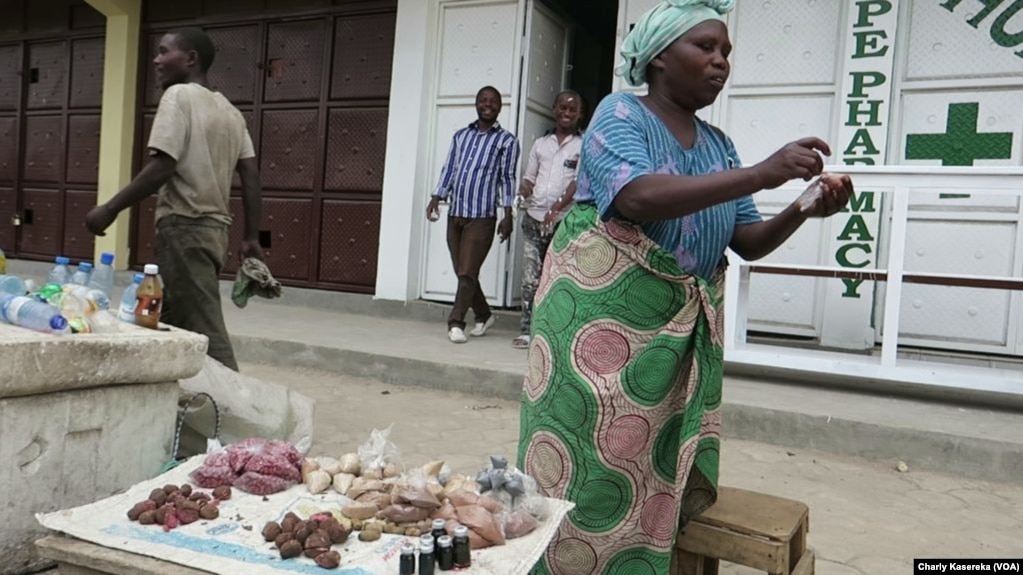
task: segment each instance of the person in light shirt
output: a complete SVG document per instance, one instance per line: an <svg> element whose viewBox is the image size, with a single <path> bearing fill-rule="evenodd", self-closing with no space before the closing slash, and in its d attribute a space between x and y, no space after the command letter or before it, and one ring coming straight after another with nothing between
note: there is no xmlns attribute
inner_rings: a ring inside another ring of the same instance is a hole
<svg viewBox="0 0 1023 575"><path fill-rule="evenodd" d="M583 112L581 96L573 90L566 90L557 95L553 108L557 124L553 130L533 143L519 192L521 205L525 210L521 223L524 242L524 264L521 288L522 310L519 335L511 343L516 349L528 349L532 322L533 300L538 287L545 257L556 226L573 202L575 179L580 157L582 142L579 126Z"/></svg>

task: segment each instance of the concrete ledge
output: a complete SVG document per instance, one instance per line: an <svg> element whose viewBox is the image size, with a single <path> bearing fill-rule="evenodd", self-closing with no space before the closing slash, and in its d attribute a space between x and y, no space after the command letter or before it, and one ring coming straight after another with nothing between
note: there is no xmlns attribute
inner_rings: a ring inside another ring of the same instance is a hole
<svg viewBox="0 0 1023 575"><path fill-rule="evenodd" d="M55 336L38 333L8 325L0 325L0 393L0 397L10 397L111 385L156 383L184 379L194 376L202 369L207 345L207 337L180 330L158 331L125 325L120 333Z"/></svg>
<svg viewBox="0 0 1023 575"><path fill-rule="evenodd" d="M124 385L0 399L0 506L3 510L4 523L0 527L0 574L30 573L46 564L33 554L32 542L47 531L36 522L34 515L77 506L101 499L156 475L169 458L177 413L178 383L171 381L144 385Z"/></svg>
<svg viewBox="0 0 1023 575"><path fill-rule="evenodd" d="M729 377L725 383L724 427L726 437L763 442L795 448L808 448L888 462L905 461L914 469L957 474L976 479L1019 482L1023 475L1023 417L1015 414L836 391L809 388L777 382L745 380ZM496 367L474 367L456 363L399 356L399 352L385 353L235 334L233 339L240 362L315 369L351 376L373 378L387 383L519 400L524 373Z"/></svg>
<svg viewBox="0 0 1023 575"><path fill-rule="evenodd" d="M723 409L723 424L726 437L775 444L793 448L812 449L875 460L893 462L906 461L911 469L955 474L979 480L1019 482L1023 477L1023 444L964 436L927 430L881 425L865 421L770 409L758 406L726 403Z"/></svg>
<svg viewBox="0 0 1023 575"><path fill-rule="evenodd" d="M237 359L241 362L313 369L346 375L374 379L389 384L414 386L445 391L452 391L484 397L518 400L522 391L523 375L495 369L466 367L462 365L380 354L356 350L247 336L231 335Z"/></svg>

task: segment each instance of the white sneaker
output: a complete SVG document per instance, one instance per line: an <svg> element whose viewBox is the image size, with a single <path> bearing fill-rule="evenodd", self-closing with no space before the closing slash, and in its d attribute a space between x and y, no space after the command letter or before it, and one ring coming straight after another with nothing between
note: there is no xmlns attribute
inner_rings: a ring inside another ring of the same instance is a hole
<svg viewBox="0 0 1023 575"><path fill-rule="evenodd" d="M496 320L496 315L492 315L483 323L476 323L470 334L473 337L480 337L485 336L487 332L494 324Z"/></svg>
<svg viewBox="0 0 1023 575"><path fill-rule="evenodd" d="M466 343L468 340L462 328L455 327L451 327L448 332L448 336L450 341L457 344Z"/></svg>

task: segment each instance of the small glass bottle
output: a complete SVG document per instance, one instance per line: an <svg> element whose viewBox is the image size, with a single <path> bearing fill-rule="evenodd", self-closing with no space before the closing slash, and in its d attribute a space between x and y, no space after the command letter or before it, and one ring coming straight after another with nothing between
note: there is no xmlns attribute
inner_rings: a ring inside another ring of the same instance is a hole
<svg viewBox="0 0 1023 575"><path fill-rule="evenodd" d="M420 546L418 570L419 575L434 575L435 571L435 563L434 544L431 542L422 542Z"/></svg>
<svg viewBox="0 0 1023 575"><path fill-rule="evenodd" d="M415 575L416 565L415 549L413 545L409 544L404 544L401 549L399 569L399 575Z"/></svg>
<svg viewBox="0 0 1023 575"><path fill-rule="evenodd" d="M471 566L471 551L467 527L461 526L457 526L454 531L453 545L454 561L455 568L467 568Z"/></svg>
<svg viewBox="0 0 1023 575"><path fill-rule="evenodd" d="M434 542L438 541L441 536L447 535L445 527L446 523L444 519L434 519L432 523L432 528L430 533L434 538Z"/></svg>
<svg viewBox="0 0 1023 575"><path fill-rule="evenodd" d="M437 539L437 548L436 553L438 566L440 571L450 571L454 569L454 556L452 538L446 534Z"/></svg>

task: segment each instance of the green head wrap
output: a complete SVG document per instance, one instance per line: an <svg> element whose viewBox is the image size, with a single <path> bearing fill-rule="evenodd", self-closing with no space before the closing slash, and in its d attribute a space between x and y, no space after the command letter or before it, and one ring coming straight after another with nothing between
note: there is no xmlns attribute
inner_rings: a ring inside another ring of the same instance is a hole
<svg viewBox="0 0 1023 575"><path fill-rule="evenodd" d="M649 63L682 35L700 23L710 20L724 21L724 15L733 9L736 0L665 0L644 14L623 42L620 52L623 60L616 68L616 74L623 77L631 86L640 86L646 82L646 69Z"/></svg>

